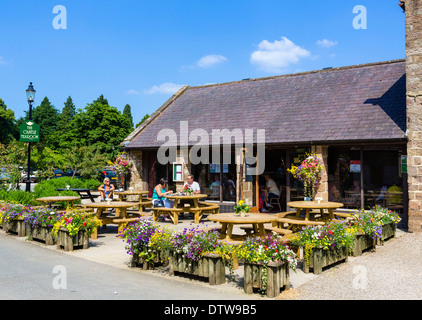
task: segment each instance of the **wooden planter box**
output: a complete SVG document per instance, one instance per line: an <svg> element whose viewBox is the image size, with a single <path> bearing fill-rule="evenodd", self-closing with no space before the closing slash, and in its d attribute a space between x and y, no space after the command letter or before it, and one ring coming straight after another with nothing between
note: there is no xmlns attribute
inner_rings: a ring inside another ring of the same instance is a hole
<svg viewBox="0 0 422 320"><path fill-rule="evenodd" d="M182 254L174 252L169 252L169 273L172 277L176 272L207 278L210 285L218 285L226 283L225 275L225 267L223 259L217 254L206 254L199 260L194 262L189 259L185 259Z"/></svg>
<svg viewBox="0 0 422 320"><path fill-rule="evenodd" d="M384 242L389 239L395 237L397 225L394 223L389 223L391 224L386 224L382 226L382 230L381 239L377 239L376 244L377 245L384 245Z"/></svg>
<svg viewBox="0 0 422 320"><path fill-rule="evenodd" d="M85 231L80 231L74 236L73 237L69 235L67 229L63 228L60 228L58 232L56 241L57 245L57 249L61 249L62 248L66 251L72 251L75 249L88 249L89 245L89 240L88 233Z"/></svg>
<svg viewBox="0 0 422 320"><path fill-rule="evenodd" d="M321 248L313 248L309 255L309 263L304 258L303 269L304 273L309 273L310 269L313 269L313 274L321 274L324 267L327 267L341 261L348 262L348 246L344 246L346 247L337 248L333 250L324 250Z"/></svg>
<svg viewBox="0 0 422 320"><path fill-rule="evenodd" d="M47 245L54 245L55 243L55 239L53 238L52 231L52 227L41 227L39 228L34 228L30 229L29 238L30 242L31 241L37 240L43 242Z"/></svg>
<svg viewBox="0 0 422 320"><path fill-rule="evenodd" d="M290 286L289 265L285 262L278 261L269 263L267 267L266 297L271 298L277 297L280 293L280 291L284 286L284 290L289 290ZM254 289L264 290L262 277L264 270L262 270L266 267L262 264L244 262L244 292L248 294L252 294Z"/></svg>
<svg viewBox="0 0 422 320"><path fill-rule="evenodd" d="M375 249L376 247L376 240L372 239L369 235L359 234L358 234L355 239L352 253L349 252L349 255L355 257L362 255L363 251L365 251L369 249Z"/></svg>
<svg viewBox="0 0 422 320"><path fill-rule="evenodd" d="M141 257L137 254L132 254L131 267L136 267L140 266L143 270L153 270L155 267L160 266L164 266L168 265L169 258L168 260L169 255L168 251L158 251L160 252L156 252L156 256L153 260L149 262L145 261L145 257L141 255Z"/></svg>
<svg viewBox="0 0 422 320"><path fill-rule="evenodd" d="M24 222L24 220L14 220L16 221L8 222L3 222L3 230L6 232L10 233L17 234L18 237L24 237L28 236L29 232L29 231Z"/></svg>

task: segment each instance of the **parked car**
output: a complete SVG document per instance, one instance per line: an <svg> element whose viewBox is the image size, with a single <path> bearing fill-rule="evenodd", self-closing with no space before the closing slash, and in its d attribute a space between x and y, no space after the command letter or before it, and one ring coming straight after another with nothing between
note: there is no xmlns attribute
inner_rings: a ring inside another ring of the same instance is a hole
<svg viewBox="0 0 422 320"><path fill-rule="evenodd" d="M96 171L100 172L100 178L102 182L106 177L110 178L110 183L111 183L116 186L117 184L117 175L115 171L107 169L102 169L104 170L98 170Z"/></svg>
<svg viewBox="0 0 422 320"><path fill-rule="evenodd" d="M20 180L22 182L27 182L27 172L28 171L25 170L21 171L21 175ZM37 171L31 171L30 176L30 180L31 182L35 182L36 181L36 177Z"/></svg>
<svg viewBox="0 0 422 320"><path fill-rule="evenodd" d="M3 181L8 181L10 179L10 175L6 168L0 168L0 180Z"/></svg>
<svg viewBox="0 0 422 320"><path fill-rule="evenodd" d="M64 174L63 170L59 169L53 169L53 174L55 175L51 178L59 178L65 176L65 172Z"/></svg>

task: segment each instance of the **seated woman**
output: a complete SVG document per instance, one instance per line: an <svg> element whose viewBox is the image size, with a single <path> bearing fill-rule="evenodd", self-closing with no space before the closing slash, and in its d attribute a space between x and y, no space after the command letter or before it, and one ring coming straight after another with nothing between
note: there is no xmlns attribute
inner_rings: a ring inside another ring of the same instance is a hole
<svg viewBox="0 0 422 320"><path fill-rule="evenodd" d="M168 199L163 196L170 194L174 193L172 192L174 191L166 191L165 187L167 186L167 180L166 180L162 178L159 182L155 187L153 191L152 200L153 205L154 207L158 207L158 201L159 203L161 199L164 203L164 207L168 208L172 208L174 207L174 203ZM164 218L165 221L169 221L171 220L169 216L167 214Z"/></svg>
<svg viewBox="0 0 422 320"><path fill-rule="evenodd" d="M106 199L113 199L114 193L115 188L113 184L110 184L110 180L109 178L105 178L103 182L104 184L99 187L98 190L100 191L101 201L106 201Z"/></svg>

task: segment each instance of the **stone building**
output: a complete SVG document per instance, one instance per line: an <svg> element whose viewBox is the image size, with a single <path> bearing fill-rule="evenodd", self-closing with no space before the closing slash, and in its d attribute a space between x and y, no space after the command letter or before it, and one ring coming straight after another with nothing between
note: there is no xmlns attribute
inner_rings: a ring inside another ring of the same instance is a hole
<svg viewBox="0 0 422 320"><path fill-rule="evenodd" d="M367 208L375 204L387 205L399 210L410 231L420 231L422 219L422 117L419 111L422 100L422 2L415 0L406 0L402 7L406 15L406 60L399 60L320 70L309 72L202 86L182 88L121 143L134 162L130 183L132 187L152 190L159 179L165 177L176 192L182 189L187 174L192 173L210 199L229 204L228 208L241 199L258 208L261 187L265 182L261 173L269 174L280 185L282 210L286 210L288 201L303 198L300 183L289 174L278 176L280 166L286 168L299 161L300 156L306 152L314 152L324 160L324 174L316 196L331 201L331 185L337 188L336 201L341 201L349 208ZM394 187L402 192L401 198L390 203L383 191ZM355 184L359 189L358 193L350 194ZM265 130L265 144L262 143L261 130Z"/></svg>

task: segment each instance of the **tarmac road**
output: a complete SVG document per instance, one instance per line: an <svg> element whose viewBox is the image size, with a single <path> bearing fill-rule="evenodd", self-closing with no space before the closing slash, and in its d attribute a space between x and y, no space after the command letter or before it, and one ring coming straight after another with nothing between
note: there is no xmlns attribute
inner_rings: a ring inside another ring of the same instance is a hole
<svg viewBox="0 0 422 320"><path fill-rule="evenodd" d="M141 272L111 266L68 255L54 250L50 250L24 241L20 241L0 230L0 300L7 300L92 300L136 300L220 300L255 299L255 295L246 295L234 294L196 285L146 275Z"/></svg>

